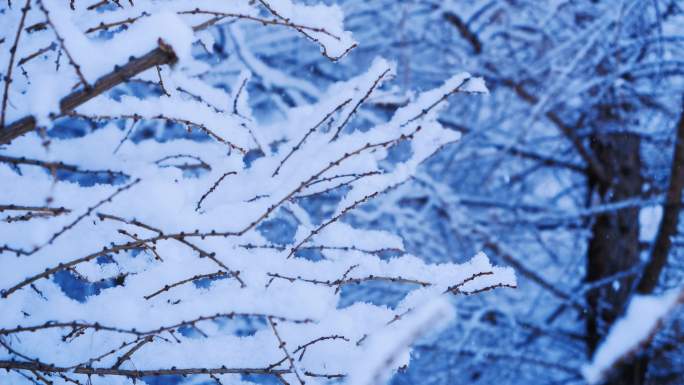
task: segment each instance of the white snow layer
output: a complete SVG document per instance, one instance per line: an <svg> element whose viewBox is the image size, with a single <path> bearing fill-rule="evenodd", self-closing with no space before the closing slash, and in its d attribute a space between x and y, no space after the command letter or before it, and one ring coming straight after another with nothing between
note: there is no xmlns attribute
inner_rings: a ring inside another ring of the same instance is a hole
<svg viewBox="0 0 684 385"><path fill-rule="evenodd" d="M409 362L408 347L426 327L445 324L452 315L444 297L517 284L512 269L494 266L483 252L464 263L430 264L408 253L383 261L373 250L391 249L403 252L402 240L383 231L356 230L342 220L346 213L409 179L432 154L460 138L458 133L440 126L436 118L454 92L486 93L484 82L465 73L457 74L436 89L419 94L388 121L363 130L356 129L354 119L366 98L394 75L394 65L382 59L375 60L367 72L323 91L312 90L318 101L287 109L278 124L262 125L250 115L247 90L237 91L251 76L244 70L229 92L200 80L208 64L194 61L189 50L197 38L191 27L203 20L183 12L198 7L215 12L258 16L251 2L181 1L135 1L136 8L150 14L133 22L127 30L96 38L81 32L91 24L80 1L72 13L61 1L43 0L52 24L89 84L128 61L157 47L159 38L172 47L180 61L172 70L160 69L169 94L141 98L103 94L76 108L77 113L98 121L126 121L127 128L139 120L170 122L211 132L208 140L126 141L120 126L112 122L80 138L52 138L48 147L36 132L22 136L4 149L2 155L68 163L84 170L112 170L128 175L129 188L109 199L120 185L96 184L90 187L55 179L39 167L21 165L21 175L8 163L0 163L0 202L32 206L50 205L71 210L61 215L27 221L0 221L1 246L33 252L28 257L1 251L0 288L7 298L0 298L0 334L19 326L31 327L57 322L85 322L112 329L106 331L85 327L84 334L65 342L65 327L39 327L35 333L18 332L22 353L59 366L75 366L130 342L133 335L185 323L211 338L199 338L180 334L157 336L136 351L121 368L152 369L175 367L267 367L283 358L283 351L270 328L242 337L229 334L229 323L206 319L221 314L242 313L244 317L278 316L278 334L292 348L326 336L344 336L312 344L296 365L313 373L347 373L354 384L384 381L396 368ZM26 66L34 81L17 80L8 117L32 113L41 124L52 124L49 114L58 110L59 100L79 81L68 63L56 70L52 59L37 58ZM338 7L307 6L282 0L268 2L282 22L309 26L304 38L316 42L329 57L342 55L355 42L343 26L343 15ZM362 302L340 309L340 286L374 280L409 286L410 292L394 309ZM45 269L62 272L93 282L126 273L125 285L110 287L80 303L66 295ZM323 226L313 223L297 198L336 186L343 181L350 188ZM299 222L293 245L269 245L255 225L275 217L281 209L291 212ZM159 160L181 154L198 158L208 166L200 176L187 179L179 167L161 167ZM410 156L388 171L382 166L390 147L401 143L410 145ZM138 16L130 7L112 8L103 19L110 22ZM228 276L201 287L187 279L219 270ZM23 57L56 37L46 31L27 43ZM320 248L324 259L313 261L297 257L295 248ZM245 150L261 148L265 154L247 167L236 147ZM104 248L128 243L140 239L136 248L98 254ZM263 82L305 88L310 86L280 78ZM97 365L112 367L117 355L104 355ZM158 82L157 73L153 68L137 80ZM5 350L0 350L0 360L13 357ZM265 70L255 76L281 76ZM222 376L226 383L237 383L234 377ZM283 376L293 384L292 372ZM133 219L152 227L136 226ZM315 376L306 383L320 383ZM97 213L112 215L103 220Z"/></svg>

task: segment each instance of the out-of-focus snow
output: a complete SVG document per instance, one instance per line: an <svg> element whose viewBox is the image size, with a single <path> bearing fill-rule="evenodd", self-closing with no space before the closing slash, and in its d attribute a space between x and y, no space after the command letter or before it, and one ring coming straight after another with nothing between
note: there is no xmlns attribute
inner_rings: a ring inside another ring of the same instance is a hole
<svg viewBox="0 0 684 385"><path fill-rule="evenodd" d="M662 217L662 206L650 206L644 207L639 211L639 239L642 241L653 241L657 233L658 227Z"/></svg>
<svg viewBox="0 0 684 385"><path fill-rule="evenodd" d="M624 317L615 322L608 335L594 355L592 362L582 368L582 373L589 384L599 383L614 365L630 354L642 344L652 338L662 319L684 300L684 290L674 290L660 296L634 296L631 301Z"/></svg>
<svg viewBox="0 0 684 385"><path fill-rule="evenodd" d="M423 335L430 333L436 333L449 324L454 316L454 312L448 301L442 297L436 297L402 317L402 327L391 325L370 338L366 344L362 355L363 359L358 362L349 374L348 385L381 385L387 382L397 367L408 365L410 357L410 346Z"/></svg>

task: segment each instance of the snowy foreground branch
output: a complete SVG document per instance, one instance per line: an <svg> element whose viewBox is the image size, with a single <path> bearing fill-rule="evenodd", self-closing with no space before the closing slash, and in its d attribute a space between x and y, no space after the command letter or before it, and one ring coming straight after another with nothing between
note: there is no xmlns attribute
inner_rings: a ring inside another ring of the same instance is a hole
<svg viewBox="0 0 684 385"><path fill-rule="evenodd" d="M91 376L108 376L110 383L129 383L146 376L182 375L231 384L243 383L241 375L270 375L285 384L323 383L342 378L354 384L381 384L398 368L408 364L410 345L422 334L446 324L452 315L446 298L517 286L512 269L493 266L482 252L467 263L430 265L404 251L401 239L383 232L355 229L343 221L346 214L408 180L428 157L460 137L437 123L437 116L452 94L486 92L483 81L466 73L455 75L438 88L420 94L384 123L359 129L354 118L377 89L394 76L393 64L377 58L365 74L330 87L316 102L291 108L280 121L263 125L248 104L250 74L244 70L227 90L204 81L216 68L197 58L192 49L212 47L211 29L236 21L292 30L320 47L322 55L336 61L357 44L343 28L338 7L296 5L287 0L250 2L174 1L99 2L90 6L46 0L28 1L20 9L16 4L2 16L4 42L12 47L0 57L10 65L5 75L2 114L1 143L11 143L0 149L0 262L0 367L11 382L87 383ZM340 307L343 288L370 282L407 286L409 293L394 309L362 302ZM272 243L260 228L285 215L294 218L297 228L289 243ZM339 188L347 191L322 221L313 217L307 209L306 200ZM139 125L171 131L182 127L195 136L166 141L130 139ZM59 122L66 124L87 123L94 132L74 139L45 136ZM95 294L78 300L62 285L66 278L95 289ZM410 155L388 168L388 153L396 146L408 146ZM106 91L135 81L149 88L142 94L123 87L117 96ZM95 184L62 181L66 177Z"/></svg>

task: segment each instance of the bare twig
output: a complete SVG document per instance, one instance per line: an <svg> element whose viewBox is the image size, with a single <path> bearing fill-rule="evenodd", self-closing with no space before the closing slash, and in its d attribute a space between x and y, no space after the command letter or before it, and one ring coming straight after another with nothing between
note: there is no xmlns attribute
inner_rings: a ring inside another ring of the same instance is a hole
<svg viewBox="0 0 684 385"><path fill-rule="evenodd" d="M283 351L289 363L289 368L290 372L294 373L296 377L300 384L300 385L304 385L305 383L301 377L299 369L294 360L290 354L286 346L286 342L282 339L276 327L277 325L270 316L268 317L268 321L278 341L279 345L278 347Z"/></svg>
<svg viewBox="0 0 684 385"><path fill-rule="evenodd" d="M338 56L330 56L324 44L312 35L302 26L291 23L289 19L282 16L265 0L260 0L258 1L274 16L282 21L287 25L293 28L309 40L317 44L321 47L322 55L332 61L336 61L342 58L349 52L357 46L354 43ZM323 33L339 40L339 38L322 29L317 29L319 30L309 28L308 30L310 31Z"/></svg>
<svg viewBox="0 0 684 385"><path fill-rule="evenodd" d="M73 368L62 367L40 363L16 361L0 360L0 369L5 369L32 370L44 373L69 373L89 375L107 376L120 376L132 378L140 378L150 376L156 376L179 375L183 376L197 374L251 374L274 375L290 373L290 370L282 370L259 368L229 368L225 367L215 368L178 368L143 370L129 370L114 368L79 367Z"/></svg>
<svg viewBox="0 0 684 385"><path fill-rule="evenodd" d="M233 319L237 317L252 318L270 318L277 321L299 324L307 324L313 322L311 319L294 319L267 314L255 313L245 313L229 312L227 313L219 313L207 316L202 316L189 320L180 322L170 325L144 331L139 331L134 328L130 329L104 325L97 323L92 323L76 321L70 322L47 322L42 324L30 326L19 326L7 329L0 329L0 335L8 335L27 332L34 332L47 329L79 328L80 327L97 331L107 331L122 334L134 335L140 337L144 337L152 335L156 335L166 331L173 330L186 326L190 326L199 322L212 321L223 319Z"/></svg>
<svg viewBox="0 0 684 385"><path fill-rule="evenodd" d="M135 181L119 188L111 194L106 198L100 201L94 205L88 208L85 212L78 216L75 220L70 223L66 225L60 230L52 235L46 242L41 245L34 247L30 254L33 254L40 250L44 247L51 244L59 237L63 234L71 229L79 223L83 219L89 216L95 210L99 207L106 203L111 202L114 197L123 192L129 189L140 182L140 179L136 179Z"/></svg>
<svg viewBox="0 0 684 385"><path fill-rule="evenodd" d="M116 363L112 366L112 369L118 369L125 361L129 360L132 355L144 345L152 341L153 339L151 336L150 337L146 337L146 338L139 342L134 346L117 359Z"/></svg>
<svg viewBox="0 0 684 385"><path fill-rule="evenodd" d="M335 130L335 132L331 140L332 141L336 140L341 132L347 124L353 115L357 112L359 108L370 96L376 88L384 78L391 70L388 68L376 78L363 97L359 99L359 100L354 107L346 116L344 120Z"/></svg>
<svg viewBox="0 0 684 385"><path fill-rule="evenodd" d="M272 177L276 176L287 160L291 157L293 153L299 150L309 136L315 132L316 130L336 113L346 106L352 99L347 99L330 112L320 121L310 129L308 131L296 145L294 145L290 151L283 159L279 164L275 171L273 172Z"/></svg>
<svg viewBox="0 0 684 385"><path fill-rule="evenodd" d="M41 0L37 0L38 5L41 10L45 16L47 24L50 26L58 41L62 50L66 55L71 65L74 69L82 85L87 89L91 87L85 78L81 70L81 66L76 62L74 58L66 47L64 39L60 34L50 18L48 10L44 6Z"/></svg>
<svg viewBox="0 0 684 385"><path fill-rule="evenodd" d="M169 285L167 285L151 294L143 296L147 300L148 300L154 297L175 287L180 286L186 283L192 282L203 279L214 279L224 277L228 275L228 273L224 271L216 271L218 272L208 274L196 275L192 277L179 281Z"/></svg>
<svg viewBox="0 0 684 385"><path fill-rule="evenodd" d="M22 14L19 23L15 36L13 45L10 49L10 57L6 73L4 77L4 89L2 103L2 109L0 113L0 128L4 127L6 116L6 109L9 98L9 88L12 81L12 74L14 66L14 62L23 27L29 10L30 10L30 0L27 0L24 6L21 10Z"/></svg>
<svg viewBox="0 0 684 385"><path fill-rule="evenodd" d="M196 205L195 211L199 211L201 207L202 202L212 193L215 191L215 190L226 177L230 175L234 175L238 174L234 171L230 171L225 173L212 185L208 191L203 194L199 200Z"/></svg>

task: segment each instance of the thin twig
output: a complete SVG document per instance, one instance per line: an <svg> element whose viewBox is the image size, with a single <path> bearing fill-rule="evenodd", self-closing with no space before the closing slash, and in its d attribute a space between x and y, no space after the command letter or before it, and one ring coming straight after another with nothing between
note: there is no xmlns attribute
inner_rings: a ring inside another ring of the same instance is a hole
<svg viewBox="0 0 684 385"><path fill-rule="evenodd" d="M5 77L4 78L4 89L2 103L2 109L0 113L0 128L5 128L6 109L9 98L9 88L12 81L12 73L17 50L21 35L22 30L29 10L30 10L30 0L27 0L24 6L21 10L22 14L19 23L15 36L14 42L10 50L10 57Z"/></svg>

